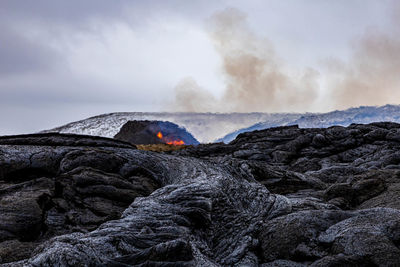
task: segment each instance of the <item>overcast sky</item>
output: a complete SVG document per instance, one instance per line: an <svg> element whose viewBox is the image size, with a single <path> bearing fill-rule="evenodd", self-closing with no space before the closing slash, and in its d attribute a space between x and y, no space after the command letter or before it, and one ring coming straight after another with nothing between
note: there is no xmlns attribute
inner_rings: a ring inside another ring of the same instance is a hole
<svg viewBox="0 0 400 267"><path fill-rule="evenodd" d="M244 14L249 28L256 35L269 41L289 72L310 67L324 75L323 62L332 59L345 61L351 56L353 44L369 29L376 29L389 34L395 30L392 18L392 1L378 0L307 0L187 1L170 0L166 1L104 0L0 0L0 135L33 132L103 113L123 111L162 111L173 107L176 85L189 76L217 99L224 94L226 79L221 68L222 60L207 30L207 21L217 12L232 8ZM310 111L326 111L332 108L321 101L310 107ZM321 98L327 90L322 79L320 90ZM287 106L287 111L305 111L292 109Z"/></svg>

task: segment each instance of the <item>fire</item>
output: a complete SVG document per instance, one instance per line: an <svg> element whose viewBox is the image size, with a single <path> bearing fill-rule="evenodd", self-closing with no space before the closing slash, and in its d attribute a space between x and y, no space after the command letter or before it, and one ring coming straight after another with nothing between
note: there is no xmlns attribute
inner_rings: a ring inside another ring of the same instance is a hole
<svg viewBox="0 0 400 267"><path fill-rule="evenodd" d="M176 145L174 146L180 145L184 145L185 144L183 140L178 140L180 139L172 141L167 142L167 144L172 145Z"/></svg>
<svg viewBox="0 0 400 267"><path fill-rule="evenodd" d="M170 141L168 140L163 140L165 139L162 133L162 132L159 131L157 134L157 137L162 140L167 144L177 146L186 144L184 142L184 141L179 139Z"/></svg>

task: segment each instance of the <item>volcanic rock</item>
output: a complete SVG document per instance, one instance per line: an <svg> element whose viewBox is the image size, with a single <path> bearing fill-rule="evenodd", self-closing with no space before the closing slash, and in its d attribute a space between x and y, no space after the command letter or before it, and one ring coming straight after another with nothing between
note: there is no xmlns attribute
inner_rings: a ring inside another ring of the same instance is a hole
<svg viewBox="0 0 400 267"><path fill-rule="evenodd" d="M192 145L196 145L200 143L188 132L184 129L175 124L170 122L158 121L129 121L124 124L120 130L114 137L115 139L124 141L129 142L133 144L161 144L170 143L176 141L184 141L180 144Z"/></svg>
<svg viewBox="0 0 400 267"><path fill-rule="evenodd" d="M400 160L398 154L400 142L395 136L400 130L400 125L392 123L374 123L367 125L354 124L348 127L332 127L325 129L301 129L295 126L274 128L242 134L229 144L220 143L191 147L168 154L137 150L133 145L116 140L53 134L6 137L0 139L0 266L396 266L400 265Z"/></svg>

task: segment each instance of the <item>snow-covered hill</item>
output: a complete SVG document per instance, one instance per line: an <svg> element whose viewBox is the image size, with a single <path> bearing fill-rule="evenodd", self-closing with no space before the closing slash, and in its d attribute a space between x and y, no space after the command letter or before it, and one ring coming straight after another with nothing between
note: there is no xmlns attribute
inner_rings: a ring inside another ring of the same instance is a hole
<svg viewBox="0 0 400 267"><path fill-rule="evenodd" d="M290 125L299 125L300 128L323 128L335 125L343 126L347 126L353 123L365 124L374 122L389 121L400 123L400 105L387 105L379 107L369 106L364 106L356 108L352 108L345 110L319 114L311 113L304 114L298 117L290 117L284 118L280 121L273 121L267 120L256 124L233 132L218 140L227 143L235 139L240 133L264 129L272 127Z"/></svg>
<svg viewBox="0 0 400 267"><path fill-rule="evenodd" d="M346 126L352 123L367 123L381 121L389 121L400 122L400 105L388 105L380 107L365 107L353 108L342 111L335 111L321 114L313 113L298 114L294 113L215 113L155 113L129 112L104 114L75 122L43 132L54 132L84 134L107 137L113 137L128 120L152 120L169 121L175 123L189 131L196 139L203 143L218 141L229 142L234 139L237 135L243 132L263 129L271 127L298 124L301 128L309 127L313 128L318 127L328 127L334 125L339 125Z"/></svg>
<svg viewBox="0 0 400 267"><path fill-rule="evenodd" d="M152 120L167 121L175 123L184 128L194 136L198 140L203 143L212 142L230 132L253 125L256 123L267 121L281 121L287 119L292 120L301 116L300 114L278 114L256 113L232 113L228 114L218 113L153 113L131 112L126 112L122 113L115 113L105 114L74 122L49 130L42 132L53 132L70 133L91 135L107 137L112 137L119 132L120 128L129 120Z"/></svg>

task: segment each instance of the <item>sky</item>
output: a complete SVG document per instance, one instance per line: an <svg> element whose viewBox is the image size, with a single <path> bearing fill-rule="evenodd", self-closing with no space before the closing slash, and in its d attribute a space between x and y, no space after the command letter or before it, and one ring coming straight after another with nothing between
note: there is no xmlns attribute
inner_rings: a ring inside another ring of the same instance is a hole
<svg viewBox="0 0 400 267"><path fill-rule="evenodd" d="M76 0L1 0L0 8L0 135L35 132L103 113L141 111L252 112L320 112L362 105L400 104L400 40L400 8L396 1L386 0L231 0L195 1Z"/></svg>

